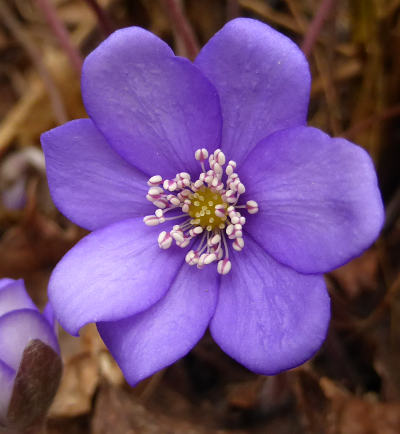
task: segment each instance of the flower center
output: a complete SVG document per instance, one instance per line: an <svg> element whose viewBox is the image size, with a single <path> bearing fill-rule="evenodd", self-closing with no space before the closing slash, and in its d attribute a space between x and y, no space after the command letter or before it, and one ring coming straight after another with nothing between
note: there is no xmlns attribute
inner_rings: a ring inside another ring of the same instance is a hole
<svg viewBox="0 0 400 434"><path fill-rule="evenodd" d="M193 218L191 222L194 225L198 225L207 230L212 231L218 229L224 229L227 218L227 211L228 205L222 198L221 194L212 190L208 187L203 187L188 197L191 202L188 211L189 216Z"/></svg>
<svg viewBox="0 0 400 434"><path fill-rule="evenodd" d="M225 174L223 169L226 161L224 153L218 149L208 157L208 152L205 148L195 151L195 158L199 161L202 171L198 179L193 182L189 174L185 172L178 173L175 178L163 180L160 175L155 175L148 180L149 190L146 198L157 207L155 214L144 217L144 223L149 226L153 226L169 221L185 218L182 224L175 224L170 232L162 231L159 235L158 240L159 248L168 249L174 241L179 247L185 248L192 242L192 248L186 255L185 261L190 265L196 265L200 269L213 262L217 261L217 271L221 274L227 274L231 268L231 264L227 239L231 241L232 248L237 251L241 251L244 246L244 242L242 229L247 219L238 211L245 208L250 215L258 212L258 204L252 199L242 205L238 204L240 196L245 192L245 188L236 172L236 163L232 160L226 165ZM209 171L204 165L208 159ZM172 211L173 216L169 217L165 215Z"/></svg>

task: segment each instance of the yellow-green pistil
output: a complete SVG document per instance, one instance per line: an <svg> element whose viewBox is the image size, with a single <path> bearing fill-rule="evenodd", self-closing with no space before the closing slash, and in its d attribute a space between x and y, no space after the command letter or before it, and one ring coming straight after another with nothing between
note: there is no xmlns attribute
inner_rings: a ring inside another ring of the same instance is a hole
<svg viewBox="0 0 400 434"><path fill-rule="evenodd" d="M193 225L198 225L207 230L208 231L212 231L216 229L224 229L227 218L227 211L228 205L222 198L221 194L213 191L207 187L203 187L189 197L192 205L189 205L188 214L193 219L189 222Z"/></svg>

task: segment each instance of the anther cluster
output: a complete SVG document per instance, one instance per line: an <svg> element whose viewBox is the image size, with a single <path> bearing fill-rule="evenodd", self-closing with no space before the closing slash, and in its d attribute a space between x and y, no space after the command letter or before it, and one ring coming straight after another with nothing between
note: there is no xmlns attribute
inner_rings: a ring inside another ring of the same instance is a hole
<svg viewBox="0 0 400 434"><path fill-rule="evenodd" d="M144 223L149 226L154 226L168 221L186 218L183 223L174 225L171 231L163 231L159 234L158 241L160 248L167 249L175 242L177 246L184 248L192 244L192 248L187 254L185 260L190 265L196 265L200 269L207 265L217 261L217 269L220 274L227 274L231 268L227 239L231 240L231 245L234 250L240 251L244 248L243 229L246 219L239 210L245 208L250 215L258 212L258 203L251 199L242 205L238 205L239 198L245 191L245 187L235 171L236 165L235 161L229 161L224 170L226 159L224 154L219 148L209 156L208 152L205 148L195 151L195 158L200 163L202 171L198 179L193 182L189 173L184 172L178 173L175 178L163 180L160 175L155 175L148 180L149 189L146 198L154 204L157 208L154 215L144 217ZM173 210L180 212L176 215L166 217L167 213ZM208 160L208 171L205 164Z"/></svg>

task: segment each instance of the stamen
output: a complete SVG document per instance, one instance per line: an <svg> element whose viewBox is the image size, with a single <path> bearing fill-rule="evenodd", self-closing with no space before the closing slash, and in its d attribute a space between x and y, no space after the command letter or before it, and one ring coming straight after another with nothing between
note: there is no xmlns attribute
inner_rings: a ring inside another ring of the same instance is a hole
<svg viewBox="0 0 400 434"><path fill-rule="evenodd" d="M174 242L178 247L185 248L192 242L194 247L185 255L186 264L195 265L200 269L207 265L217 261L217 272L225 276L231 270L232 264L229 258L229 250L227 239L231 240L231 247L238 252L244 249L243 226L246 222L246 218L240 214L239 209L245 209L250 214L258 213L258 204L253 200L247 201L245 205L238 205L239 198L247 190L235 171L237 166L235 161L230 160L225 169L226 159L225 155L219 148L209 155L207 149L203 148L195 151L195 159L201 164L202 172L197 180L192 181L189 172L180 172L172 179L164 179L159 175L152 176L147 182L149 189L146 198L157 207L155 214L144 217L143 222L150 227L166 222L187 217L182 224L175 224L170 232L162 231L157 238L160 249L169 249ZM181 214L170 217L165 217L166 212L181 210ZM208 160L209 171L205 164ZM201 234L200 243L198 240Z"/></svg>

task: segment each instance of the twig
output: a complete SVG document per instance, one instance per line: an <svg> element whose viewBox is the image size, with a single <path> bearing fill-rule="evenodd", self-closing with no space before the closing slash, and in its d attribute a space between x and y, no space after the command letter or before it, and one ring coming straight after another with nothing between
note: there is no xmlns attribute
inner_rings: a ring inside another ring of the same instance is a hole
<svg viewBox="0 0 400 434"><path fill-rule="evenodd" d="M69 34L65 27L65 26L58 16L55 7L47 0L35 0L37 5L42 11L48 23L58 40L61 46L70 60L71 64L80 77L83 61L79 53L76 49L71 42Z"/></svg>
<svg viewBox="0 0 400 434"><path fill-rule="evenodd" d="M87 3L93 10L97 17L99 24L99 25L103 32L106 37L114 31L114 26L110 18L105 10L98 4L97 0L85 0Z"/></svg>
<svg viewBox="0 0 400 434"><path fill-rule="evenodd" d="M367 129L372 125L379 122L391 119L392 118L400 116L400 104L399 104L392 107L382 110L379 114L375 114L366 119L363 120L357 123L341 134L343 136L347 138L352 138L359 133Z"/></svg>
<svg viewBox="0 0 400 434"><path fill-rule="evenodd" d="M227 16L228 20L230 20L239 17L240 13L240 6L238 0L228 0L227 3L226 10L227 8Z"/></svg>
<svg viewBox="0 0 400 434"><path fill-rule="evenodd" d="M258 0L239 0L239 6L261 16L267 22L272 25L276 25L284 27L286 29L296 33L303 33L303 29L298 25L298 23L285 13L282 13L269 6L267 2L262 1Z"/></svg>
<svg viewBox="0 0 400 434"><path fill-rule="evenodd" d="M301 47L306 57L309 57L325 21L329 16L335 6L336 0L322 0L321 4L306 33Z"/></svg>
<svg viewBox="0 0 400 434"><path fill-rule="evenodd" d="M0 0L0 15L5 25L13 35L18 42L22 45L30 57L38 72L49 95L53 108L56 119L60 124L64 123L68 120L65 108L63 103L62 98L52 77L42 60L41 52L27 35L14 16L12 12L6 4L4 0Z"/></svg>
<svg viewBox="0 0 400 434"><path fill-rule="evenodd" d="M187 53L187 55L190 59L194 59L197 55L199 51L199 46L192 28L177 0L163 0L164 5L165 3L166 10L173 25L174 26L178 36L182 39Z"/></svg>
<svg viewBox="0 0 400 434"><path fill-rule="evenodd" d="M321 81L328 107L328 117L330 127L335 136L342 130L339 121L340 117L338 99L332 77L332 72L324 55L321 55L320 50L314 50L311 54L313 55L318 73ZM304 34L308 33L307 27L307 23L300 10L298 2L294 0L286 0L288 7L300 28L301 28Z"/></svg>

